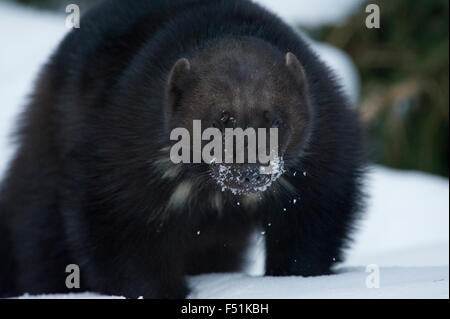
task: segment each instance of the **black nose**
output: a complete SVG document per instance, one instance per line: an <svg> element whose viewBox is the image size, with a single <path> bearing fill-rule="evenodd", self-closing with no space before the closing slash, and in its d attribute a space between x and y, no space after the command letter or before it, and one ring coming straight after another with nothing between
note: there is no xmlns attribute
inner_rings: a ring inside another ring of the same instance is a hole
<svg viewBox="0 0 450 319"><path fill-rule="evenodd" d="M256 187L263 185L268 182L267 181L267 175L261 174L260 171L260 166L258 165L247 165L245 166L240 168L238 171L236 178L237 183L243 186L247 186Z"/></svg>

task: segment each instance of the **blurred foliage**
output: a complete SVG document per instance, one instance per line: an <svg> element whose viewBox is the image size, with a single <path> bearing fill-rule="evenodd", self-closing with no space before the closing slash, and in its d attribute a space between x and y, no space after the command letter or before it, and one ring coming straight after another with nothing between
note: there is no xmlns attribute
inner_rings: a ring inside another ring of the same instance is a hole
<svg viewBox="0 0 450 319"><path fill-rule="evenodd" d="M352 16L338 26L329 26L308 30L312 37L318 40L327 42L347 52L353 59L360 73L362 81L361 104L362 117L368 127L368 137L371 156L374 162L397 168L420 170L445 176L449 176L448 159L449 112L449 0L394 0L378 0L366 2L379 4L381 15L380 29L369 29L365 27L365 20L368 15L365 11L366 3Z"/></svg>
<svg viewBox="0 0 450 319"><path fill-rule="evenodd" d="M371 159L375 162L396 168L415 169L442 175L448 177L449 97L449 0L369 0L366 4L373 3L378 4L381 10L381 29L367 29L365 25L366 13L365 4L343 23L337 26L328 26L307 30L315 39L327 42L346 51L353 59L361 75L362 87L360 106L363 120L368 127L368 137ZM76 2L79 6L83 13L98 0L16 0L16 1L47 9L63 10L67 4Z"/></svg>

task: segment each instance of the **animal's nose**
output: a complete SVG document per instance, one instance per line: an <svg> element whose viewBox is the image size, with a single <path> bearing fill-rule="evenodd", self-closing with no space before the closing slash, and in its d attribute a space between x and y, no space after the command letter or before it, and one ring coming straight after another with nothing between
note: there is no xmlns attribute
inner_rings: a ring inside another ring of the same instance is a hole
<svg viewBox="0 0 450 319"><path fill-rule="evenodd" d="M239 169L239 170L236 178L238 183L244 186L250 186L257 187L261 185L264 185L267 181L267 176L260 173L260 166L258 165L247 165Z"/></svg>

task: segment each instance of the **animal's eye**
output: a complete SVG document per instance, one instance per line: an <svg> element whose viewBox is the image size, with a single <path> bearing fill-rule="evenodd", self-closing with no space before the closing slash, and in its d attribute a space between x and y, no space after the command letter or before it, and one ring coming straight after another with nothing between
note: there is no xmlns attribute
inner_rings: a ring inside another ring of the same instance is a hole
<svg viewBox="0 0 450 319"><path fill-rule="evenodd" d="M220 121L225 124L226 123L227 123L230 118L230 116L227 112L223 112L221 117Z"/></svg>
<svg viewBox="0 0 450 319"><path fill-rule="evenodd" d="M220 122L221 122L223 126L228 125L235 125L236 120L235 119L234 117L227 112L223 112L221 117Z"/></svg>
<svg viewBox="0 0 450 319"><path fill-rule="evenodd" d="M272 124L272 128L279 128L281 127L283 123L281 119L277 119L273 121Z"/></svg>

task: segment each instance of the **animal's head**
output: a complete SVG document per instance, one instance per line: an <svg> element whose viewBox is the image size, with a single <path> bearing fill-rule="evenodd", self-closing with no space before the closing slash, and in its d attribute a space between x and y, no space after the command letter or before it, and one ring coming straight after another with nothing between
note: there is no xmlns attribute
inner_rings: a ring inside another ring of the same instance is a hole
<svg viewBox="0 0 450 319"><path fill-rule="evenodd" d="M194 121L201 120L201 130L213 128L222 133L222 163L217 163L216 158L205 163L212 179L224 190L228 189L235 193L253 193L263 191L281 176L285 169L284 157L298 157L308 139L312 118L311 109L308 99L308 86L305 72L298 58L293 53L282 53L264 42L244 40L232 40L205 48L189 58L179 59L173 66L168 79L167 88L168 103L166 112L169 129L184 128L195 138ZM263 145L268 156L271 150L270 133L276 133L278 146L270 161L262 161L259 155ZM243 144L239 144L236 138L231 149L226 142L226 135L229 129L239 129L235 133L244 132ZM226 152L232 151L232 163L226 160ZM245 159L240 161L237 155L242 150ZM254 151L256 161L249 155L249 151ZM197 141L204 147L209 141ZM249 137L252 132L256 132L256 139ZM265 129L265 136L261 135L261 129ZM189 151L195 152L193 144Z"/></svg>

